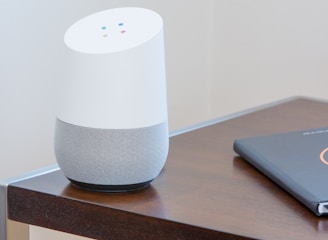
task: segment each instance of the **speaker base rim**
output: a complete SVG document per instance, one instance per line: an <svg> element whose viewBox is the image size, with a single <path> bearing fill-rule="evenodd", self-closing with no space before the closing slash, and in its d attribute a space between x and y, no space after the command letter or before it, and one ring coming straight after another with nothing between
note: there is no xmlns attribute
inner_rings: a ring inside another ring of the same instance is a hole
<svg viewBox="0 0 328 240"><path fill-rule="evenodd" d="M149 187L151 180L145 182L133 184L119 185L110 185L94 184L81 182L68 178L69 181L75 186L81 189L97 192L117 193L125 192L129 192L141 190L145 188Z"/></svg>

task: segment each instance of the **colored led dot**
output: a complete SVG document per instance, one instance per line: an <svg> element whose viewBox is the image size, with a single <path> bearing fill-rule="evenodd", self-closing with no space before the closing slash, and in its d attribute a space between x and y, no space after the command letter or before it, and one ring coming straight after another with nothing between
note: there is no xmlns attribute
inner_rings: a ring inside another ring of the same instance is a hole
<svg viewBox="0 0 328 240"><path fill-rule="evenodd" d="M106 30L106 27L104 26L101 27L102 30Z"/></svg>
<svg viewBox="0 0 328 240"><path fill-rule="evenodd" d="M118 26L122 27L124 24L123 23L119 23Z"/></svg>
<svg viewBox="0 0 328 240"><path fill-rule="evenodd" d="M121 31L122 34L127 32L124 30Z"/></svg>

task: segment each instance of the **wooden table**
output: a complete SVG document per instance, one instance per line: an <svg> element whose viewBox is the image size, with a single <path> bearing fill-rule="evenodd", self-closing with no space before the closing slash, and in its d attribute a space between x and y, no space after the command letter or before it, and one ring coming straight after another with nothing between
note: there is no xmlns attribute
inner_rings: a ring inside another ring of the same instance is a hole
<svg viewBox="0 0 328 240"><path fill-rule="evenodd" d="M230 119L218 119L199 128L170 137L170 149L166 166L158 178L154 180L150 187L142 191L120 194L108 194L85 191L72 187L59 169L20 181L8 185L8 217L12 220L97 239L133 239L137 240L150 239L187 240L198 239L284 239L288 240L299 239L328 239L328 218L317 217L304 206L242 159L233 152L232 145L235 138L245 137L289 131L328 126L328 103L304 98L294 98L278 104L274 104L256 111L252 111Z"/></svg>

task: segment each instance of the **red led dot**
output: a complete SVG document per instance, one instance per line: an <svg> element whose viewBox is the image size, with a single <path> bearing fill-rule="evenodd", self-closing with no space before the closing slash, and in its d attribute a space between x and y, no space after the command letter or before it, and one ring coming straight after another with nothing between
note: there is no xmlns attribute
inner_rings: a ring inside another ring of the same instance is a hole
<svg viewBox="0 0 328 240"><path fill-rule="evenodd" d="M127 32L124 30L121 31L122 34Z"/></svg>

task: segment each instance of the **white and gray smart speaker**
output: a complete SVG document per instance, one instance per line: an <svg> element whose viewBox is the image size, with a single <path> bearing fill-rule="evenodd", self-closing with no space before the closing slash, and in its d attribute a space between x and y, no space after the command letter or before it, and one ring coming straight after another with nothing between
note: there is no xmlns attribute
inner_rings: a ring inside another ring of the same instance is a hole
<svg viewBox="0 0 328 240"><path fill-rule="evenodd" d="M73 184L83 188L98 191L130 191L147 187L152 180L158 176L166 161L169 146L166 88L163 24L162 18L155 12L147 9L130 7L105 10L86 17L73 24L66 32L64 38L66 49L65 67L63 77L59 82L55 137L55 153L57 161L64 174Z"/></svg>

